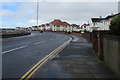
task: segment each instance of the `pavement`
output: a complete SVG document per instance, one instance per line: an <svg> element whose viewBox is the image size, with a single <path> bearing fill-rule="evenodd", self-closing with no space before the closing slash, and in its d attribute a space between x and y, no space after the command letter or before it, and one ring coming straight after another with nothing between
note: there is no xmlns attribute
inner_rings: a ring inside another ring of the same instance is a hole
<svg viewBox="0 0 120 80"><path fill-rule="evenodd" d="M117 80L117 79L114 73L106 66L101 62L97 60L96 56L92 48L92 44L88 42L85 38L78 36L72 36L73 39L68 46L67 46L54 58L48 62L33 75L32 78L67 78L65 79L70 78L76 78L80 80L82 79L99 80Z"/></svg>

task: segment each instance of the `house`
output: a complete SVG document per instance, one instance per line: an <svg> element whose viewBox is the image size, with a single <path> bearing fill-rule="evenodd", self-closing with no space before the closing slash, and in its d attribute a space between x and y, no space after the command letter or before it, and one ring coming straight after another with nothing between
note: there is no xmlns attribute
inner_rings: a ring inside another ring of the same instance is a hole
<svg viewBox="0 0 120 80"><path fill-rule="evenodd" d="M61 25L61 31L72 32L72 27L69 23L65 22L62 22Z"/></svg>
<svg viewBox="0 0 120 80"><path fill-rule="evenodd" d="M52 30L51 26L50 28L50 23L46 23L45 28L45 30Z"/></svg>
<svg viewBox="0 0 120 80"><path fill-rule="evenodd" d="M75 32L80 32L81 30L80 26L75 24L71 24L72 28L72 31Z"/></svg>
<svg viewBox="0 0 120 80"><path fill-rule="evenodd" d="M43 25L39 25L39 30L43 30L44 32L46 25L47 24L41 24Z"/></svg>
<svg viewBox="0 0 120 80"><path fill-rule="evenodd" d="M105 19L103 18L99 17L101 18L91 18L92 22L90 29L90 31L96 30L100 30L99 29L102 24L102 22L101 21Z"/></svg>
<svg viewBox="0 0 120 80"><path fill-rule="evenodd" d="M32 30L34 31L37 31L38 29L38 27L36 26L32 26Z"/></svg>
<svg viewBox="0 0 120 80"><path fill-rule="evenodd" d="M84 23L81 27L81 31L89 31L90 29L90 24L88 24Z"/></svg>
<svg viewBox="0 0 120 80"><path fill-rule="evenodd" d="M33 26L32 25L31 30L36 31L44 30L45 28L45 24L42 24L38 26Z"/></svg>
<svg viewBox="0 0 120 80"><path fill-rule="evenodd" d="M91 18L92 22L92 24L90 26L90 31L97 30L109 30L109 26L111 21L115 16L119 14L120 13L116 14L112 14L107 16L108 17L102 18L103 17L97 18Z"/></svg>
<svg viewBox="0 0 120 80"><path fill-rule="evenodd" d="M27 27L26 30L28 31L32 31L32 28L31 27Z"/></svg>
<svg viewBox="0 0 120 80"><path fill-rule="evenodd" d="M61 31L60 27L61 28L62 21L60 19L56 19L50 23L50 28L51 26L52 31Z"/></svg>
<svg viewBox="0 0 120 80"><path fill-rule="evenodd" d="M70 24L66 22L62 22L60 19L55 19L55 20L51 22L46 24L46 30L59 31L68 31L66 32L70 31L71 33L72 29L72 25L71 27Z"/></svg>
<svg viewBox="0 0 120 80"><path fill-rule="evenodd" d="M69 32L70 31L71 33L72 29L72 28L69 23L65 22L58 22L54 24L53 27L53 31L65 31Z"/></svg>
<svg viewBox="0 0 120 80"><path fill-rule="evenodd" d="M42 24L38 26L32 26L32 30L36 31L39 30L53 31L63 31L67 32L78 31L76 32L80 31L80 29L79 25L73 24L69 24L69 23L65 21L61 21L60 19L55 19L54 21L44 24Z"/></svg>

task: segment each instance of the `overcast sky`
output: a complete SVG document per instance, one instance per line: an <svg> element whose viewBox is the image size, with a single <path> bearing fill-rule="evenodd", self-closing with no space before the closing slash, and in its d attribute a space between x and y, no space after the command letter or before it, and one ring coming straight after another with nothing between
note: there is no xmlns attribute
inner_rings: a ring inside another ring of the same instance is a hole
<svg viewBox="0 0 120 80"><path fill-rule="evenodd" d="M87 23L93 17L100 17L98 16L106 17L106 16L111 14L112 13L118 13L118 3L116 2L52 2L42 1L44 2L39 2L39 24L46 23L47 23L54 20L55 19L61 19L61 20L69 22L71 24L77 24L82 25L83 23ZM26 27L36 25L36 17L37 11L36 2L11 2L7 1L9 2L2 2L2 9L0 9L0 17L2 17L1 21L0 22L0 26L4 28Z"/></svg>

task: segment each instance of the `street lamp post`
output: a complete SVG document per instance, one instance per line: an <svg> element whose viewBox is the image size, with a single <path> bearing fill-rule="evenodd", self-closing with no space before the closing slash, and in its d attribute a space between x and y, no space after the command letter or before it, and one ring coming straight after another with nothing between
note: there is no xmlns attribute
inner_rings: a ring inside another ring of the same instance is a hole
<svg viewBox="0 0 120 80"><path fill-rule="evenodd" d="M37 2L37 31L39 26L38 25L39 20L38 22L38 20L39 8L39 2Z"/></svg>

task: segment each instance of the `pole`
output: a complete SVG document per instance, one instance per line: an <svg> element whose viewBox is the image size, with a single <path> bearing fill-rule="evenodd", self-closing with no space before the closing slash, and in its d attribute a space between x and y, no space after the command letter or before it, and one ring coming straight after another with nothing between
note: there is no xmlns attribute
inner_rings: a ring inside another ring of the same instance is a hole
<svg viewBox="0 0 120 80"><path fill-rule="evenodd" d="M38 20L39 8L39 2L37 2L37 31L38 29Z"/></svg>

